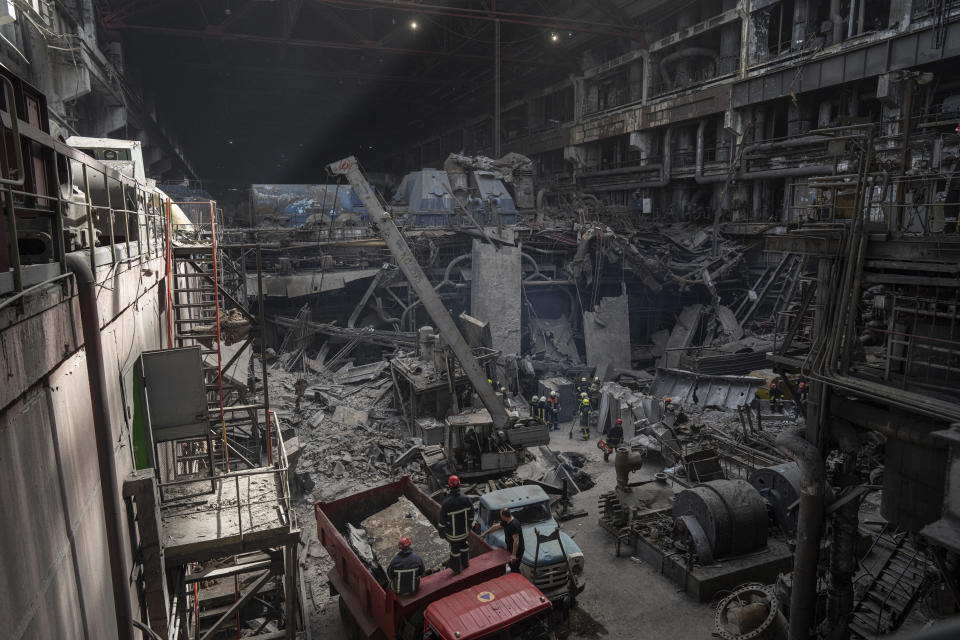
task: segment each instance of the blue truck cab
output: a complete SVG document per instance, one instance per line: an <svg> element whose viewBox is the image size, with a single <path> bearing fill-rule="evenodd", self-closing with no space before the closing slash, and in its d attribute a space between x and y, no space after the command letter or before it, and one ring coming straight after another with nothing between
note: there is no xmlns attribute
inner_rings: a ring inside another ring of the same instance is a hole
<svg viewBox="0 0 960 640"><path fill-rule="evenodd" d="M540 543L539 558L534 558L537 551L537 535L546 536L558 531L559 525L553 516L548 495L540 486L526 485L489 492L480 498L476 518L481 533L491 525L499 521L499 511L506 506L521 523L524 539L524 552L521 562L521 573L555 603L566 599L570 605L585 586L583 577L584 557L580 548L566 533L559 531L558 539ZM487 536L486 541L493 546L506 548L503 531L495 531Z"/></svg>

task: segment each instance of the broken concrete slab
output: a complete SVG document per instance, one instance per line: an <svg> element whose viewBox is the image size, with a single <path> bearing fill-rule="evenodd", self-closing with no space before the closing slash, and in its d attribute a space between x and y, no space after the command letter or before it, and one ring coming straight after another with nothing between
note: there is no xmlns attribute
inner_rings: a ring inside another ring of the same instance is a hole
<svg viewBox="0 0 960 640"><path fill-rule="evenodd" d="M395 503L363 520L361 524L366 533L370 545L377 560L383 567L387 566L397 551L397 541L403 537L411 538L413 551L423 559L428 574L441 570L444 562L448 558L449 546L440 537L436 528L418 508L407 497L400 497Z"/></svg>
<svg viewBox="0 0 960 640"><path fill-rule="evenodd" d="M576 344L569 319L564 315L557 319L543 318L534 318L530 320L533 340L533 353L543 354L545 359L566 363L570 366L577 366L582 365L583 361Z"/></svg>
<svg viewBox="0 0 960 640"><path fill-rule="evenodd" d="M610 368L631 368L631 360L630 330L628 296L625 291L620 296L613 298L601 298L594 311L584 312L584 328L587 362L588 366L599 367L605 364Z"/></svg>
<svg viewBox="0 0 960 640"><path fill-rule="evenodd" d="M719 304L716 308L717 317L723 329L723 332L728 335L731 340L740 340L743 336L743 328L737 320L733 311L728 307Z"/></svg>
<svg viewBox="0 0 960 640"><path fill-rule="evenodd" d="M664 354L658 361L657 366L663 368L676 368L687 347L691 346L700 322L703 305L695 304L683 308L666 344Z"/></svg>
<svg viewBox="0 0 960 640"><path fill-rule="evenodd" d="M347 368L338 372L336 379L339 384L354 384L360 382L371 380L381 375L390 364L385 361L378 361L370 364Z"/></svg>
<svg viewBox="0 0 960 640"><path fill-rule="evenodd" d="M349 406L341 404L336 407L332 416L332 420L337 423L343 424L349 426L366 426L369 416L367 412L351 408Z"/></svg>
<svg viewBox="0 0 960 640"><path fill-rule="evenodd" d="M472 348L485 347L491 348L492 344L492 338L489 324L465 313L461 313L459 317L461 329L467 342Z"/></svg>
<svg viewBox="0 0 960 640"><path fill-rule="evenodd" d="M471 316L489 323L494 348L506 354L519 354L521 350L521 313L522 285L521 250L517 247L491 245L474 239L472 256Z"/></svg>

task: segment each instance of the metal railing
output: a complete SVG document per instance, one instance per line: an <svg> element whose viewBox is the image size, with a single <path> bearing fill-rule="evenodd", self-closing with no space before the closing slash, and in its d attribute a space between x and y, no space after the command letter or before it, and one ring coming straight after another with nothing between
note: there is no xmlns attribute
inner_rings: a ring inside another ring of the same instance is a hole
<svg viewBox="0 0 960 640"><path fill-rule="evenodd" d="M6 96L7 111L0 111L0 191L2 195L4 224L0 236L0 295L22 293L26 288L55 281L66 272L65 257L68 251L79 249L88 251L91 268L96 272L96 266L164 256L164 206L160 194L77 150L63 144L19 119L13 85L6 77L0 76Z"/></svg>

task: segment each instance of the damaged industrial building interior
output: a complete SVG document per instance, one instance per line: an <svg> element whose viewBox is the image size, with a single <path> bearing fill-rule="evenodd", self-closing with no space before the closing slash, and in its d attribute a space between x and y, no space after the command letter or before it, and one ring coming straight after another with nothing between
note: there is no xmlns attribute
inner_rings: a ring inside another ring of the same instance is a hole
<svg viewBox="0 0 960 640"><path fill-rule="evenodd" d="M960 0L0 0L0 636L14 640L330 640L819 639L960 639Z"/></svg>

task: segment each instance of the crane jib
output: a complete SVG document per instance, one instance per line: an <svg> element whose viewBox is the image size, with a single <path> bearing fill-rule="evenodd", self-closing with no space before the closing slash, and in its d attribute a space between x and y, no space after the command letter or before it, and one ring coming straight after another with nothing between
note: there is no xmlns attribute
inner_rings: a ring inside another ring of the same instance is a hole
<svg viewBox="0 0 960 640"><path fill-rule="evenodd" d="M327 169L331 174L344 176L367 210L369 216L383 236L399 267L418 296L444 341L450 346L497 428L507 427L509 420L505 406L487 380L486 374L474 357L470 348L440 297L422 269L390 215L385 211L360 169L355 157L351 156L328 165Z"/></svg>

